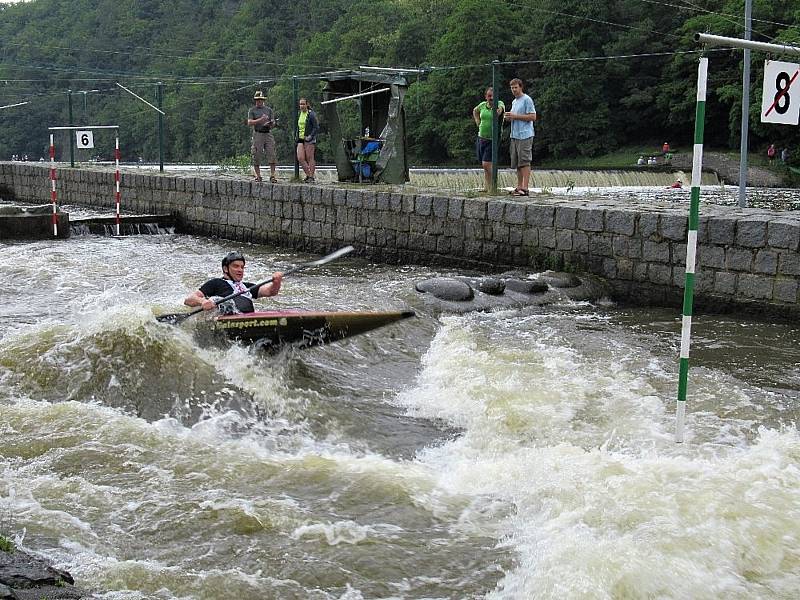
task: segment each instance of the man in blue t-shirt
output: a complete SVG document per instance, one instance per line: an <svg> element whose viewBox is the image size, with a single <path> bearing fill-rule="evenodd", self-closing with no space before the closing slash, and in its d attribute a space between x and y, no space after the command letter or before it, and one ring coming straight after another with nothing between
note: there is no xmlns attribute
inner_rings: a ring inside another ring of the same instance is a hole
<svg viewBox="0 0 800 600"><path fill-rule="evenodd" d="M532 156L532 146L534 134L534 127L533 123L537 118L534 102L524 91L524 84L520 79L516 78L510 81L511 92L514 97L510 111L504 112L504 120L511 122L511 138L510 142L511 166L517 170L517 187L510 193L515 196L529 196L529 184Z"/></svg>

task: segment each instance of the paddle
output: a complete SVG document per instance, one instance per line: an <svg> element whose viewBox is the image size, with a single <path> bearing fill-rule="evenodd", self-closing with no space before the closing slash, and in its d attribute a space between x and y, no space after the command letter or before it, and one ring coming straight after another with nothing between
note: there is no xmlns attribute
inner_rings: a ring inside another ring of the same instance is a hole
<svg viewBox="0 0 800 600"><path fill-rule="evenodd" d="M309 268L325 264L341 257L351 252L354 248L351 246L347 246L336 251L317 260L297 265L283 272L284 277L293 273ZM203 308L199 307L189 312L167 314L156 316L157 321L175 325L180 323L197 313L203 312ZM257 283L242 291L214 300L215 306L239 296L245 293L250 292L261 286L272 282L273 278L271 277L263 281Z"/></svg>

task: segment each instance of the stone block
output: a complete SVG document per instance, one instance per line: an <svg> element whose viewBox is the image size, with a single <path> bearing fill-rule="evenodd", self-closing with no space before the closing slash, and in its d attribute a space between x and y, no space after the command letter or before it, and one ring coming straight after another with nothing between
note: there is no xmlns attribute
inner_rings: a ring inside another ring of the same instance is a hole
<svg viewBox="0 0 800 600"><path fill-rule="evenodd" d="M449 201L447 213L447 219L461 219L463 214L464 203L464 199L460 198L450 198Z"/></svg>
<svg viewBox="0 0 800 600"><path fill-rule="evenodd" d="M466 219L479 219L481 220L486 219L487 209L487 203L485 200L475 199L465 199L463 206L463 214Z"/></svg>
<svg viewBox="0 0 800 600"><path fill-rule="evenodd" d="M800 244L800 221L794 220L776 220L768 222L768 232L767 237L768 245L775 248L784 248L794 251L798 251Z"/></svg>
<svg viewBox="0 0 800 600"><path fill-rule="evenodd" d="M555 228L543 227L538 229L539 246L542 248L555 249L556 245Z"/></svg>
<svg viewBox="0 0 800 600"><path fill-rule="evenodd" d="M584 208L578 209L577 220L577 228L580 230L590 232L600 232L604 230L604 209Z"/></svg>
<svg viewBox="0 0 800 600"><path fill-rule="evenodd" d="M708 222L708 242L713 244L722 245L731 245L735 243L736 223L736 217L731 217L716 216L710 218Z"/></svg>
<svg viewBox="0 0 800 600"><path fill-rule="evenodd" d="M528 224L535 227L554 227L554 222L555 209L553 206L537 205L529 205L526 206L526 219Z"/></svg>
<svg viewBox="0 0 800 600"><path fill-rule="evenodd" d="M427 216L432 214L432 210L433 200L432 196L420 195L415 198L414 212L418 215Z"/></svg>
<svg viewBox="0 0 800 600"><path fill-rule="evenodd" d="M390 210L391 204L391 194L388 192L377 192L376 195L376 205L377 209L382 211L386 211Z"/></svg>
<svg viewBox="0 0 800 600"><path fill-rule="evenodd" d="M602 265L602 269L601 273L603 277L610 279L616 279L618 275L618 270L617 261L612 258L604 258Z"/></svg>
<svg viewBox="0 0 800 600"><path fill-rule="evenodd" d="M762 250L757 250L753 263L753 269L754 273L770 274L773 275L777 273L778 253L771 250Z"/></svg>
<svg viewBox="0 0 800 600"><path fill-rule="evenodd" d="M720 269L724 268L725 255L725 251L722 247L710 245L700 245L698 248L697 262L702 266L716 269Z"/></svg>
<svg viewBox="0 0 800 600"><path fill-rule="evenodd" d="M449 206L449 198L445 197L433 197L432 202L432 211L434 216L440 219L446 218L448 212Z"/></svg>
<svg viewBox="0 0 800 600"><path fill-rule="evenodd" d="M556 232L556 249L561 250L573 250L573 238L572 240L573 233L571 230L559 229Z"/></svg>
<svg viewBox="0 0 800 600"><path fill-rule="evenodd" d="M352 190L347 190L346 199L346 207L354 209L360 209L364 207L364 194L366 193L359 190L354 190L350 189ZM301 186L297 186L298 188Z"/></svg>
<svg viewBox="0 0 800 600"><path fill-rule="evenodd" d="M743 274L739 276L737 288L737 294L741 297L752 299L771 299L773 295L773 286L774 282L772 278L759 275L747 274Z"/></svg>
<svg viewBox="0 0 800 600"><path fill-rule="evenodd" d="M633 274L632 276L633 280L640 282L644 282L648 280L648 269L649 265L645 262L638 262L634 261L633 268Z"/></svg>
<svg viewBox="0 0 800 600"><path fill-rule="evenodd" d="M505 223L512 224L524 224L526 221L526 205L522 203L513 202L506 204L505 211Z"/></svg>
<svg viewBox="0 0 800 600"><path fill-rule="evenodd" d="M658 227L659 215L656 213L643 213L639 215L638 222L638 228L639 236L643 239L647 239L658 234Z"/></svg>
<svg viewBox="0 0 800 600"><path fill-rule="evenodd" d="M494 223L492 227L492 240L497 242L507 244L509 241L509 226L502 223Z"/></svg>
<svg viewBox="0 0 800 600"><path fill-rule="evenodd" d="M714 292L719 294L734 295L736 291L736 287L738 275L734 273L721 271L715 273L714 282Z"/></svg>
<svg viewBox="0 0 800 600"><path fill-rule="evenodd" d="M635 212L618 210L606 210L606 230L611 233L618 234L625 236L631 236L635 233L636 217Z"/></svg>
<svg viewBox="0 0 800 600"><path fill-rule="evenodd" d="M522 245L526 247L533 248L538 247L539 243L538 229L532 227L524 228L522 240Z"/></svg>
<svg viewBox="0 0 800 600"><path fill-rule="evenodd" d="M573 234L573 251L575 252L588 253L589 249L589 238L587 233L580 231L575 231Z"/></svg>
<svg viewBox="0 0 800 600"><path fill-rule="evenodd" d="M667 239L677 241L686 241L687 237L688 219L685 215L665 214L660 217L660 234Z"/></svg>
<svg viewBox="0 0 800 600"><path fill-rule="evenodd" d="M344 206L347 201L347 189L335 189L333 192L333 206Z"/></svg>
<svg viewBox="0 0 800 600"><path fill-rule="evenodd" d="M487 207L487 219L491 221L503 221L504 210L506 205L506 201L489 201Z"/></svg>
<svg viewBox="0 0 800 600"><path fill-rule="evenodd" d="M734 271L751 271L753 260L753 251L741 248L734 247L726 249L725 268Z"/></svg>
<svg viewBox="0 0 800 600"><path fill-rule="evenodd" d="M797 253L779 252L778 255L778 273L781 275L793 275L795 276L800 275L800 257Z"/></svg>
<svg viewBox="0 0 800 600"><path fill-rule="evenodd" d="M594 234L589 234L589 246L588 250L590 254L609 257L613 256L612 237L610 234L592 233Z"/></svg>
<svg viewBox="0 0 800 600"><path fill-rule="evenodd" d="M633 278L633 269L634 265L633 261L627 258L617 258L617 279L630 280Z"/></svg>
<svg viewBox="0 0 800 600"><path fill-rule="evenodd" d="M798 292L800 285L796 279L785 279L781 278L774 281L774 292L773 299L777 301L795 304L799 301L798 296Z"/></svg>
<svg viewBox="0 0 800 600"><path fill-rule="evenodd" d="M576 227L578 210L577 208L566 206L555 207L555 218L554 216L555 227L558 228L574 230Z"/></svg>
<svg viewBox="0 0 800 600"><path fill-rule="evenodd" d="M670 260L670 250L668 242L659 242L647 240L643 242L642 249L642 258L646 261L651 262L668 263Z"/></svg>
<svg viewBox="0 0 800 600"><path fill-rule="evenodd" d="M736 226L735 244L741 247L752 248L761 248L766 245L768 220L763 217L754 217L750 218L743 218L739 220Z"/></svg>
<svg viewBox="0 0 800 600"><path fill-rule="evenodd" d="M648 280L653 283L659 285L672 285L672 269L669 265L655 264L650 264L648 270Z"/></svg>
<svg viewBox="0 0 800 600"><path fill-rule="evenodd" d="M377 210L377 200L375 192L369 191L363 191L361 195L362 197L362 205L364 209L371 210ZM312 188L313 191L318 188Z"/></svg>

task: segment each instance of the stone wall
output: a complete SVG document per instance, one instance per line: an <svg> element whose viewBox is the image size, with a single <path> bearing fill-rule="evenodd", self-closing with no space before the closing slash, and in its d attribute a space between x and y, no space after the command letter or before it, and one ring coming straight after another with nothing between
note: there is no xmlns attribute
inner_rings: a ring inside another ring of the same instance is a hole
<svg viewBox="0 0 800 600"><path fill-rule="evenodd" d="M390 193L367 188L258 183L242 179L122 173L122 209L145 213L173 213L182 232L324 252L345 244L353 244L361 255L377 261L476 267L488 271L517 266L587 271L608 278L618 300L680 306L684 281L688 204L679 205L566 199L544 196L520 200L509 198L488 199ZM800 312L800 213L701 205L695 296L697 305L742 307L784 314ZM113 208L114 173L110 171L59 168L57 186L59 202ZM14 194L18 200L49 202L48 167L6 162L0 166L0 195Z"/></svg>

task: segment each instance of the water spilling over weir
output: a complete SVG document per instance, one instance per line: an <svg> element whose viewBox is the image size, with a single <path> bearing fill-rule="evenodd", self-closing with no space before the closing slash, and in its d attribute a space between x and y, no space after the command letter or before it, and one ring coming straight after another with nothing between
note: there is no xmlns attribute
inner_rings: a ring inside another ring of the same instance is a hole
<svg viewBox="0 0 800 600"><path fill-rule="evenodd" d="M93 235L28 243L0 241L0 397L0 511L16 536L73 573L80 586L101 591L106 598L441 598L690 597L793 598L800 575L800 439L795 424L800 416L800 332L796 326L706 315L695 320L687 444L672 442L679 320L675 311L577 303L436 318L428 315L334 346L265 358L240 346L204 346L196 335L202 320L178 328L157 323L152 314L179 310L182 298L219 269L219 259L233 244L191 236L161 235L111 239ZM263 303L271 307L354 309L422 307L413 283L441 273L427 267L390 267L349 258L286 279L281 295ZM248 256L247 272L254 277L317 257L267 246L236 243Z"/></svg>

